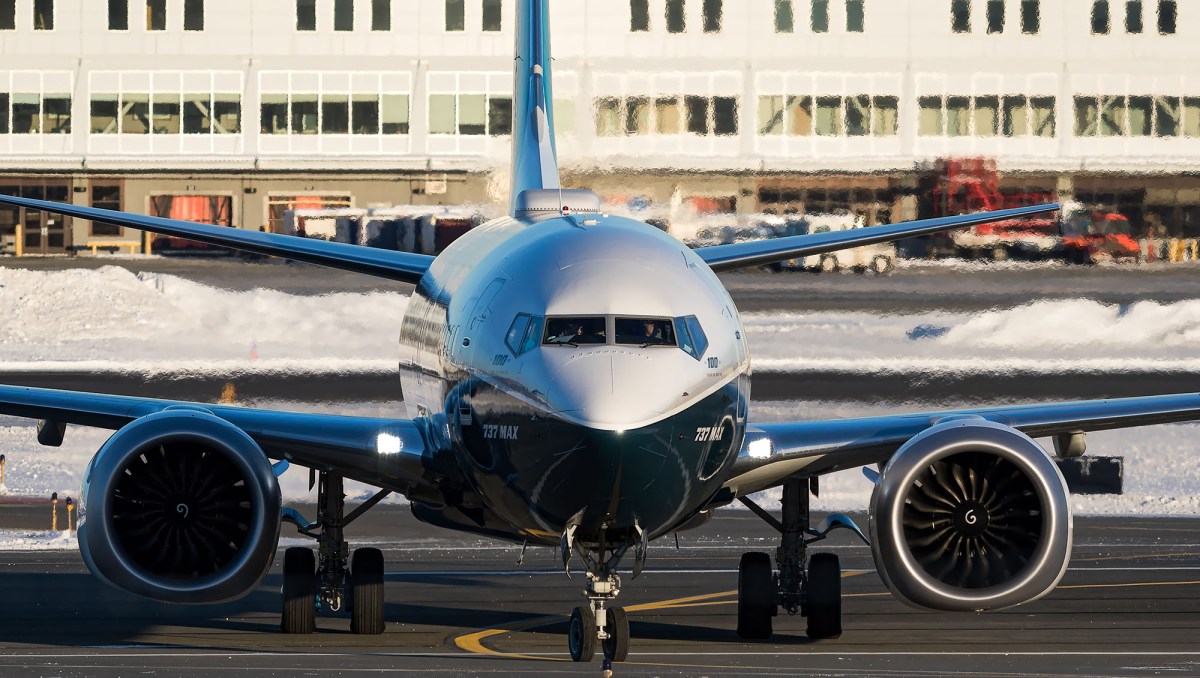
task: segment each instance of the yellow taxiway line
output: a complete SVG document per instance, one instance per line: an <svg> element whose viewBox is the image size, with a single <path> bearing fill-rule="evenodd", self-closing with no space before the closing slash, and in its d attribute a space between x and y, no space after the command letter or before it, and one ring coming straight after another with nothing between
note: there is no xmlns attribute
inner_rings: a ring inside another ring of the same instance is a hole
<svg viewBox="0 0 1200 678"><path fill-rule="evenodd" d="M568 620L568 615L549 615L519 622L502 624L455 637L454 642L459 649L476 654L516 659L559 661L567 661L565 658L502 652L491 648L483 643L486 639L505 634L528 630ZM713 600L737 595L737 589L634 605L625 608L627 613L702 606L735 604L737 600ZM850 571L841 573L843 578L865 574L865 571ZM887 595L885 592L878 594L847 594L848 596Z"/></svg>

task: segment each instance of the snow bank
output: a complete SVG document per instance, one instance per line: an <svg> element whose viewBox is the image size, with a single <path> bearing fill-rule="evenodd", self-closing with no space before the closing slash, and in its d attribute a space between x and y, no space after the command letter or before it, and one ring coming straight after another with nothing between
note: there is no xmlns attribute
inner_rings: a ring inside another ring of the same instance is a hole
<svg viewBox="0 0 1200 678"><path fill-rule="evenodd" d="M15 530L0 530L0 551L78 551L78 543L76 537L68 531L53 531L35 532Z"/></svg>
<svg viewBox="0 0 1200 678"><path fill-rule="evenodd" d="M936 312L898 315L882 315L855 312L743 314L756 369L764 370L819 370L859 372L920 371L1026 371L1030 372L1200 370L1200 300L1163 304L1147 301L1125 306L1111 305L1083 299L1037 302L1022 306L979 313Z"/></svg>
<svg viewBox="0 0 1200 678"><path fill-rule="evenodd" d="M245 292L225 291L169 275L132 273L120 267L47 272L0 268L0 357L9 369L20 369L31 363L99 361L100 365L131 367L158 364L202 365L216 361L268 364L272 361L321 359L341 361L378 360L382 351L394 365L395 340L408 297L392 293L342 293L319 296L302 296L261 289Z"/></svg>
<svg viewBox="0 0 1200 678"><path fill-rule="evenodd" d="M394 369L399 324L408 299L402 294L378 292L299 296L264 289L234 293L163 274L134 274L122 268L46 272L0 269L0 370L37 370L235 373L250 371L325 372L378 372ZM743 316L756 369L782 371L1003 371L1200 370L1200 300L1165 304L1143 302L1123 307L1074 298L977 313L936 312L889 315L862 312L750 313Z"/></svg>

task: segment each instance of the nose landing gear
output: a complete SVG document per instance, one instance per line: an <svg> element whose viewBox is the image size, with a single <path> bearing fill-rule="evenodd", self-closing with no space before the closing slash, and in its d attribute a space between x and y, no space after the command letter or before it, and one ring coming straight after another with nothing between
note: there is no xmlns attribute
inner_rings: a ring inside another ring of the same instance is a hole
<svg viewBox="0 0 1200 678"><path fill-rule="evenodd" d="M588 599L588 605L576 607L571 614L568 636L569 651L574 662L590 662L599 643L606 661L624 662L629 652L630 632L628 618L624 608L612 606L620 590L621 580L614 570L630 544L624 544L609 551L605 544L604 533L602 529L599 543L594 545L580 544L579 552L587 569L587 586L583 593ZM568 560L573 545L574 529L569 529L563 536L564 560ZM638 546L634 577L640 572L645 556L644 537Z"/></svg>

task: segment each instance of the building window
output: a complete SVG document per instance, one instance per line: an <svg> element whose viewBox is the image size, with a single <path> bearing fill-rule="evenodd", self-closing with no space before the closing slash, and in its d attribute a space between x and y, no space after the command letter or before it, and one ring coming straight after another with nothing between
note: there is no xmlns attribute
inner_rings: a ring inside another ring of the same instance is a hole
<svg viewBox="0 0 1200 678"><path fill-rule="evenodd" d="M874 96L862 94L849 96L759 96L759 135L817 136L895 136L898 132L898 98L891 96Z"/></svg>
<svg viewBox="0 0 1200 678"><path fill-rule="evenodd" d="M91 207L95 208L122 211L121 185L103 185L91 184ZM122 235L122 228L116 225L92 221L89 232L90 236L111 237L117 237Z"/></svg>
<svg viewBox="0 0 1200 678"><path fill-rule="evenodd" d="M297 0L296 5L297 18L296 23L296 27L298 31L316 31L316 0Z"/></svg>
<svg viewBox="0 0 1200 678"><path fill-rule="evenodd" d="M674 95L651 98L647 96L602 97L595 100L594 109L597 136L677 135L686 133L704 136L728 136L737 135L737 97L689 95L683 96Z"/></svg>
<svg viewBox="0 0 1200 678"><path fill-rule="evenodd" d="M128 30L129 26L128 0L108 0L108 26L109 30Z"/></svg>
<svg viewBox="0 0 1200 678"><path fill-rule="evenodd" d="M1024 95L981 95L977 96L923 96L918 99L918 134L922 136L960 136L991 137L1001 135L1008 137L1055 137L1054 97L1028 97Z"/></svg>
<svg viewBox="0 0 1200 678"><path fill-rule="evenodd" d="M1125 10L1125 29L1127 33L1137 34L1143 32L1143 9L1141 0L1127 0Z"/></svg>
<svg viewBox="0 0 1200 678"><path fill-rule="evenodd" d="M372 31L391 31L391 0L372 0Z"/></svg>
<svg viewBox="0 0 1200 678"><path fill-rule="evenodd" d="M323 84L303 91L286 91L291 86L289 81L280 82L278 76L287 74L271 73L277 86L265 85L260 96L260 131L262 135L301 136L334 135L407 135L409 131L409 94L383 93L384 85L378 81L375 85L362 88L325 92Z"/></svg>
<svg viewBox="0 0 1200 678"><path fill-rule="evenodd" d="M811 30L815 33L824 33L829 31L829 0L812 0L810 20Z"/></svg>
<svg viewBox="0 0 1200 678"><path fill-rule="evenodd" d="M54 4L53 0L34 0L33 7L33 28L36 30L54 30Z"/></svg>
<svg viewBox="0 0 1200 678"><path fill-rule="evenodd" d="M847 0L846 5L846 28L847 32L864 32L865 28L865 0Z"/></svg>
<svg viewBox="0 0 1200 678"><path fill-rule="evenodd" d="M1176 0L1160 0L1158 8L1158 32L1162 35L1175 34L1177 26L1177 4Z"/></svg>
<svg viewBox="0 0 1200 678"><path fill-rule="evenodd" d="M465 0L446 0L445 9L445 31L465 31Z"/></svg>
<svg viewBox="0 0 1200 678"><path fill-rule="evenodd" d="M151 31L162 31L166 30L166 0L147 0L146 5L146 30Z"/></svg>
<svg viewBox="0 0 1200 678"><path fill-rule="evenodd" d="M720 32L722 21L722 0L704 0L702 8L702 17L703 31L709 33Z"/></svg>
<svg viewBox="0 0 1200 678"><path fill-rule="evenodd" d="M354 4L353 0L335 0L334 5L334 31L353 31L354 25Z"/></svg>
<svg viewBox="0 0 1200 678"><path fill-rule="evenodd" d="M69 134L71 130L71 98L69 94L42 94L38 92L0 92L0 134Z"/></svg>
<svg viewBox="0 0 1200 678"><path fill-rule="evenodd" d="M35 93L13 93L11 97L12 113L12 134L35 134L41 132L39 109L39 95Z"/></svg>
<svg viewBox="0 0 1200 678"><path fill-rule="evenodd" d="M1120 136L1143 137L1149 136L1162 137L1200 137L1200 98L1157 95L1105 96L1075 96L1075 134L1082 137L1113 137Z"/></svg>
<svg viewBox="0 0 1200 678"><path fill-rule="evenodd" d="M485 94L448 94L431 94L429 98L429 130L431 134L453 134L473 136L491 135L496 136L512 134L512 99L508 96L497 96Z"/></svg>
<svg viewBox="0 0 1200 678"><path fill-rule="evenodd" d="M176 91L124 92L109 94L93 94L90 103L92 134L167 135L192 134L239 134L241 118L240 94L232 92Z"/></svg>
<svg viewBox="0 0 1200 678"><path fill-rule="evenodd" d="M969 33L971 30L970 14L971 16L971 5L970 0L951 0L951 28L954 33Z"/></svg>
<svg viewBox="0 0 1200 678"><path fill-rule="evenodd" d="M0 0L0 30L15 30L16 24L15 12L16 8L16 0Z"/></svg>
<svg viewBox="0 0 1200 678"><path fill-rule="evenodd" d="M184 0L184 31L200 31L204 30L204 0Z"/></svg>
<svg viewBox="0 0 1200 678"><path fill-rule="evenodd" d="M1110 31L1110 16L1108 0L1094 0L1091 11L1091 32L1094 34L1108 34Z"/></svg>
<svg viewBox="0 0 1200 678"><path fill-rule="evenodd" d="M791 33L794 29L794 17L792 0L775 0L774 11L774 18L775 32L780 33Z"/></svg>
<svg viewBox="0 0 1200 678"><path fill-rule="evenodd" d="M1007 137L1024 137L1028 136L1053 137L1055 133L1054 126L1054 97L1027 97L1023 95L1002 96L1001 123L1001 134Z"/></svg>
<svg viewBox="0 0 1200 678"><path fill-rule="evenodd" d="M666 0L665 11L667 29L669 33L683 33L686 29L685 6L684 0Z"/></svg>
<svg viewBox="0 0 1200 678"><path fill-rule="evenodd" d="M648 0L630 0L630 32L644 32L649 31L650 27L649 6Z"/></svg>
<svg viewBox="0 0 1200 678"><path fill-rule="evenodd" d="M988 26L987 31L989 34L1002 33L1004 29L1005 19L1005 0L988 0L987 9L987 18Z"/></svg>
<svg viewBox="0 0 1200 678"><path fill-rule="evenodd" d="M483 0L482 13L482 31L495 32L502 30L502 0Z"/></svg>
<svg viewBox="0 0 1200 678"><path fill-rule="evenodd" d="M1035 34L1039 32L1040 28L1040 0L1021 0L1021 18L1022 32L1026 34Z"/></svg>

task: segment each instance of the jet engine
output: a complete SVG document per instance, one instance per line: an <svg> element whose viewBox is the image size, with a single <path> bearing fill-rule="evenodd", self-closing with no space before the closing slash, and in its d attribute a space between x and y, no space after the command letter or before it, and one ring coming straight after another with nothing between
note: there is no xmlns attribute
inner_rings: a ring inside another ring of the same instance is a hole
<svg viewBox="0 0 1200 678"><path fill-rule="evenodd" d="M1053 589L1065 572L1073 537L1066 483L1054 462L1029 436L1010 427L973 417L940 422L907 441L886 464L871 500L870 525L873 555L881 578L894 595L912 606L949 611L982 611L1008 607L1035 600Z"/></svg>
<svg viewBox="0 0 1200 678"><path fill-rule="evenodd" d="M276 477L264 452L244 431L200 408L179 407L141 417L113 434L90 462L84 478L78 537L82 554L92 573L118 587L147 598L174 603L215 603L242 597L257 585L272 564L280 529L281 495Z"/></svg>

